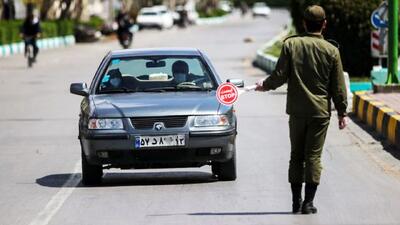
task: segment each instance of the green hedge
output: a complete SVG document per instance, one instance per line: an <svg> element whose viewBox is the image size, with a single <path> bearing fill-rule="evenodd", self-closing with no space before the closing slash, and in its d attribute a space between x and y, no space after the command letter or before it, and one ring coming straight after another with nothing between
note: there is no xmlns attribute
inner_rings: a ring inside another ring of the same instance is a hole
<svg viewBox="0 0 400 225"><path fill-rule="evenodd" d="M48 38L57 37L58 35L58 26L56 22L52 21L44 21L46 22L41 22L42 33L41 36L43 38Z"/></svg>
<svg viewBox="0 0 400 225"><path fill-rule="evenodd" d="M256 2L267 2L265 3L269 6L276 7L287 7L289 5L289 1L287 0L245 0L246 3L250 6L251 6ZM236 6L240 6L240 2L243 0L233 0L233 2Z"/></svg>
<svg viewBox="0 0 400 225"><path fill-rule="evenodd" d="M216 8L205 12L206 11L198 11L199 17L202 18L203 18L220 17L225 15L228 13L226 12L225 11L221 9Z"/></svg>
<svg viewBox="0 0 400 225"><path fill-rule="evenodd" d="M303 32L304 30L302 22L304 9L308 6L314 4L318 4L325 8L328 22L327 28L324 34L326 39L335 39L340 45L340 50L342 57L344 68L350 75L365 76L369 76L370 71L372 68L374 60L371 56L370 49L370 33L373 28L370 22L370 16L373 10L377 8L382 1L380 0L296 0L291 0L290 4L290 8L293 21L295 27L298 32Z"/></svg>
<svg viewBox="0 0 400 225"><path fill-rule="evenodd" d="M97 16L91 16L89 21L87 22L81 22L79 23L84 24L94 28L98 30L100 30L104 23L104 20L101 18Z"/></svg>
<svg viewBox="0 0 400 225"><path fill-rule="evenodd" d="M104 22L101 18L97 17L91 17L90 21L86 22L77 22L69 20L45 21L41 21L42 34L41 38L49 38L61 36L66 36L74 34L74 28L75 24L85 24L89 26L93 27L99 30L104 23ZM8 44L22 41L20 34L20 29L23 23L23 20L14 20L12 21L0 21L0 45Z"/></svg>
<svg viewBox="0 0 400 225"><path fill-rule="evenodd" d="M61 36L73 35L74 31L74 22L70 20L59 20L61 21L57 21L58 35Z"/></svg>
<svg viewBox="0 0 400 225"><path fill-rule="evenodd" d="M10 43L17 42L21 41L20 32L20 26L22 25L22 21L18 20L14 20L16 21L0 21L0 44L6 44Z"/></svg>

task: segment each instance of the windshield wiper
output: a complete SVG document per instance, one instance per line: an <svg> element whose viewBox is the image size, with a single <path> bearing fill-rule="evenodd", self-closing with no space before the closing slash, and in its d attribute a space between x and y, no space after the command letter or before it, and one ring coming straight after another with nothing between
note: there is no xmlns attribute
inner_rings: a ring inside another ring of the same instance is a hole
<svg viewBox="0 0 400 225"><path fill-rule="evenodd" d="M209 88L203 88L198 86L190 85L184 85L180 86L177 86L177 90L186 91L210 91L213 89Z"/></svg>
<svg viewBox="0 0 400 225"><path fill-rule="evenodd" d="M101 91L100 92L101 94L114 93L132 93L137 91L135 89L125 88L127 87L122 87L117 89L112 89Z"/></svg>
<svg viewBox="0 0 400 225"><path fill-rule="evenodd" d="M170 91L174 91L177 89L174 87L156 87L154 88L149 88L141 90L143 92L163 92Z"/></svg>
<svg viewBox="0 0 400 225"><path fill-rule="evenodd" d="M141 90L139 91L144 92L159 92L176 91L211 91L214 89L208 88L205 89L197 86L178 86L176 87L163 87L149 88Z"/></svg>

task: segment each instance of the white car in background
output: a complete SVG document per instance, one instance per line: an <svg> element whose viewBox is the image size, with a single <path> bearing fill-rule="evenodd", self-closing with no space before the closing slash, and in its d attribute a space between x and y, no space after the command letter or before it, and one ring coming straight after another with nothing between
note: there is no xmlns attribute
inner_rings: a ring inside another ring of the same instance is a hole
<svg viewBox="0 0 400 225"><path fill-rule="evenodd" d="M233 11L233 7L231 2L226 0L223 0L219 2L218 7L219 8L226 12L227 13L231 13Z"/></svg>
<svg viewBox="0 0 400 225"><path fill-rule="evenodd" d="M252 13L253 17L261 16L266 17L268 17L270 15L271 11L270 7L267 6L266 3L262 2L255 2L252 8Z"/></svg>
<svg viewBox="0 0 400 225"><path fill-rule="evenodd" d="M137 18L137 23L140 29L142 28L149 27L156 27L160 29L171 28L173 25L173 16L166 6L155 6L151 7L146 7L141 9Z"/></svg>

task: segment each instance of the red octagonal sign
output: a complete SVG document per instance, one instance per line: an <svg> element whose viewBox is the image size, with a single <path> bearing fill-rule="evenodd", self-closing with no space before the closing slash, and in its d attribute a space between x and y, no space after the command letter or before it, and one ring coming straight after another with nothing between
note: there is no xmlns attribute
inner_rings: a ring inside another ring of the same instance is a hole
<svg viewBox="0 0 400 225"><path fill-rule="evenodd" d="M218 87L216 95L218 100L221 104L228 105L232 105L238 98L238 91L236 86L231 83L223 83Z"/></svg>

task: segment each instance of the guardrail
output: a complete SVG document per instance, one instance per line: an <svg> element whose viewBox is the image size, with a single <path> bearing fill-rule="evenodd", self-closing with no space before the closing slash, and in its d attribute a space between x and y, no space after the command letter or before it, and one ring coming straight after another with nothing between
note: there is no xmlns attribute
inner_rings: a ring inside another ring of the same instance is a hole
<svg viewBox="0 0 400 225"><path fill-rule="evenodd" d="M69 36L59 37L41 39L37 40L37 44L39 48L43 50L56 48L68 46L76 44L75 43L75 37L72 35ZM19 43L15 43L4 45L0 45L0 57L5 57L10 56L16 54L20 54L24 53L24 42L17 42Z"/></svg>

